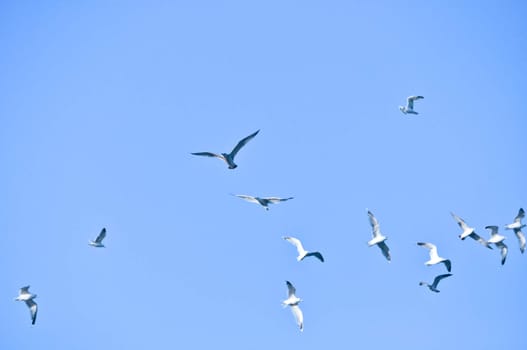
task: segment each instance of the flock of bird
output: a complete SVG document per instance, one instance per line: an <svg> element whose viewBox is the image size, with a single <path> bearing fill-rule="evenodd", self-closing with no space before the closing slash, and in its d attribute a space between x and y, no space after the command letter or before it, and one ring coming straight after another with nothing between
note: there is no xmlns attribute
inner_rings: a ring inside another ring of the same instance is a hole
<svg viewBox="0 0 527 350"><path fill-rule="evenodd" d="M464 220L452 212L452 216L462 230L459 238L464 241L468 236L491 250L493 244L501 251L501 265L505 263L509 247L504 243L505 237L498 233L499 227L494 225L484 227L490 231L490 237L487 241L475 232L475 228L468 226ZM438 293L438 285L441 280L451 276L452 264L451 260L439 256L436 245L428 242L417 242L417 245L427 249L430 259L424 263L429 266L443 263L448 273L436 276L431 284L420 281L419 285L428 287L432 291ZM214 157L222 160L227 164L229 169L235 169L238 165L234 162L234 158L243 147L258 134L260 130L257 131L239 141L230 153L197 152L190 154L198 156ZM367 210L369 221L372 228L372 239L367 242L368 246L378 246L385 258L390 262L391 260L390 249L386 243L387 237L381 233L379 222L371 211ZM303 313L299 306L302 299L296 296L296 289L290 281L286 281L287 291L287 298L281 303L285 307L290 307L300 331L304 329ZM521 223L525 215L525 211L521 207L513 223L504 226L506 230L513 230L518 239L521 253L525 253L526 239L521 229L527 225ZM25 302L30 311L32 325L36 322L38 306L34 299L38 296L29 292L30 285L20 288L18 297L14 300ZM324 263L324 257L319 251L306 251L302 243L298 238L286 236L282 238L295 246L298 253L297 261L301 261L308 257L314 257ZM235 196L249 202L261 205L265 210L269 210L269 205L290 200L294 197L281 198L277 197L262 197L239 194ZM423 99L423 96L408 96L406 106L399 106L400 111L405 114L419 114L414 109L414 102ZM104 227L94 240L90 240L88 244L95 248L104 248L103 240L106 236L106 230Z"/></svg>

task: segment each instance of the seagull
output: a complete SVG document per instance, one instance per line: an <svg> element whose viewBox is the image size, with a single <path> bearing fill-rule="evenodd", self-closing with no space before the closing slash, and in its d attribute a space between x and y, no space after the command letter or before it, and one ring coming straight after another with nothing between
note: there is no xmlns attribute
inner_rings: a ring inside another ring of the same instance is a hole
<svg viewBox="0 0 527 350"><path fill-rule="evenodd" d="M525 211L522 209L524 208L520 208L518 213L514 220L514 222L505 226L505 228L509 230L512 229L520 229L526 226L526 225L521 223L521 221L525 216Z"/></svg>
<svg viewBox="0 0 527 350"><path fill-rule="evenodd" d="M415 111L414 110L414 101L422 99L424 99L424 97L422 96L409 96L407 99L407 105L405 106L399 106L399 109L405 114L413 114L417 115L419 113Z"/></svg>
<svg viewBox="0 0 527 350"><path fill-rule="evenodd" d="M269 209L268 205L277 203L293 199L294 197L283 198L275 197L257 197L246 195L234 195L249 202L260 204L262 206L267 210L269 210Z"/></svg>
<svg viewBox="0 0 527 350"><path fill-rule="evenodd" d="M520 250L522 254L524 253L526 246L526 240L525 236L522 232L521 229L527 225L521 223L521 221L525 216L525 212L522 207L521 209L520 207L518 214L515 218L513 223L511 224L506 225L505 228L509 230L512 229L517 237L519 241L520 246Z"/></svg>
<svg viewBox="0 0 527 350"><path fill-rule="evenodd" d="M30 286L27 286L20 288L18 297L14 299L17 301L24 301L28 307L31 313L32 325L34 325L36 321L37 311L38 311L38 307L34 300L37 296L36 294L31 294L28 289L30 288Z"/></svg>
<svg viewBox="0 0 527 350"><path fill-rule="evenodd" d="M453 275L449 273L450 274L445 274L439 275L435 277L433 282L432 285L431 285L426 282L420 282L419 285L421 286L425 285L426 286L432 291L438 293L440 292L437 288L438 283L443 279L449 277Z"/></svg>
<svg viewBox="0 0 527 350"><path fill-rule="evenodd" d="M439 263L443 263L446 267L448 272L451 272L451 261L448 259L443 258L438 256L437 247L433 244L431 243L419 242L418 241L417 245L427 248L429 250L430 260L424 263L428 266L434 265Z"/></svg>
<svg viewBox="0 0 527 350"><path fill-rule="evenodd" d="M290 237L284 236L286 237L281 237L285 240L286 240L295 246L298 252L297 261L302 261L305 257L314 256L320 260L322 262L324 262L324 259L321 253L317 251L313 252L309 252L304 249L302 244L300 240L296 238L292 237Z"/></svg>
<svg viewBox="0 0 527 350"><path fill-rule="evenodd" d="M234 169L238 166L234 162L234 158L243 146L258 134L260 130L257 131L241 140L233 149L230 153L224 153L218 154L210 152L202 152L190 153L193 155L212 157L218 158L224 161L228 164L228 169Z"/></svg>
<svg viewBox="0 0 527 350"><path fill-rule="evenodd" d="M89 240L89 245L95 247L99 248L101 247L105 247L102 243L102 242L106 235L106 230L104 227L94 241Z"/></svg>
<svg viewBox="0 0 527 350"><path fill-rule="evenodd" d="M475 233L474 228L468 226L463 219L451 212L452 217L455 219L458 224L463 230L463 231L459 236L463 241L466 237L470 237L477 241L486 247L490 249L492 249L488 242L477 234Z"/></svg>
<svg viewBox="0 0 527 350"><path fill-rule="evenodd" d="M288 298L282 302L283 307L290 306L292 312L295 318L296 322L299 327L300 331L303 331L303 314L301 310L298 305L302 300L295 295L296 291L295 287L289 281L285 281L288 289Z"/></svg>
<svg viewBox="0 0 527 350"><path fill-rule="evenodd" d="M386 245L385 240L387 240L387 237L382 235L380 231L380 227L378 222L372 212L368 210L367 212L368 214L370 223L372 227L373 233L373 239L368 242L368 246L377 245L381 250L383 254L390 263L391 258L388 246Z"/></svg>
<svg viewBox="0 0 527 350"><path fill-rule="evenodd" d="M491 230L491 237L488 241L489 243L493 243L500 249L501 255L501 264L503 265L505 262L507 256L508 248L503 242L506 238L498 233L498 226L486 226L485 229L487 229Z"/></svg>

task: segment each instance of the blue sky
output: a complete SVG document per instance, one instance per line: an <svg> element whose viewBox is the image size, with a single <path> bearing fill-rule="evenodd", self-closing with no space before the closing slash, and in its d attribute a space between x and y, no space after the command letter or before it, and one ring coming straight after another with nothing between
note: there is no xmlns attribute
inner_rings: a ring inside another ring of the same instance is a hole
<svg viewBox="0 0 527 350"><path fill-rule="evenodd" d="M12 2L0 4L0 159L2 163L0 213L0 349L103 349L190 348L268 349L272 347L402 349L525 348L525 305L527 256L521 256L515 235L502 229L527 202L525 182L527 41L526 6L522 1L268 1L166 1ZM487 238L486 225L499 225L511 250L503 267L497 250L490 251L469 239L461 242L451 210ZM453 260L452 277L441 282L439 295L417 285L445 271L442 266L426 267L427 254L416 241L437 243L441 255ZM237 156L238 169L230 170L219 160L191 156L190 151L229 152L237 141L260 128L260 132ZM302 301L306 329L300 334L289 311L279 305L286 296L285 279L293 282ZM376 247L366 246L371 234L365 208L374 211L394 258L389 265ZM294 248L280 238L286 234L302 239L307 249L321 250L327 262L297 261ZM29 284L38 297L39 315L33 327L26 306L13 300L21 286ZM266 211L229 194L295 197ZM397 108L413 93L426 97L415 104L420 116L404 116ZM105 226L108 231L105 249L93 249L86 244Z"/></svg>

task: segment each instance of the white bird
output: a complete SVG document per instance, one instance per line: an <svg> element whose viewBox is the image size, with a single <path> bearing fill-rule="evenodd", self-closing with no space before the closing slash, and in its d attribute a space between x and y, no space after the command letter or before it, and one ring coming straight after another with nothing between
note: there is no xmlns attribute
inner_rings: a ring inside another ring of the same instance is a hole
<svg viewBox="0 0 527 350"><path fill-rule="evenodd" d="M500 249L501 255L501 264L503 265L505 262L507 256L508 248L503 242L505 239L505 237L499 234L498 231L498 226L486 226L485 229L487 229L491 230L491 237L488 241L489 243L493 243L494 244Z"/></svg>
<svg viewBox="0 0 527 350"><path fill-rule="evenodd" d="M509 230L512 229L517 237L520 245L520 250L522 254L524 253L526 246L526 240L525 236L522 232L521 229L527 225L521 223L521 221L525 216L525 212L522 207L521 209L520 207L518 214L515 218L513 223L511 224L506 225L505 228Z"/></svg>
<svg viewBox="0 0 527 350"><path fill-rule="evenodd" d="M258 134L260 130L257 131L241 140L233 149L230 153L224 153L218 154L210 152L202 152L190 153L193 155L212 157L218 158L224 161L228 164L228 169L234 169L238 166L234 162L234 158L243 146Z"/></svg>
<svg viewBox="0 0 527 350"><path fill-rule="evenodd" d="M431 285L426 282L420 282L419 285L421 286L425 285L426 286L432 291L438 293L440 292L437 288L438 283L443 279L448 277L453 275L449 273L450 274L443 274L435 277L433 282Z"/></svg>
<svg viewBox="0 0 527 350"><path fill-rule="evenodd" d="M473 239L477 241L486 247L490 249L492 249L488 242L477 234L475 233L474 228L468 226L463 219L451 212L452 217L453 217L458 224L463 230L463 231L459 236L463 241L466 237L470 237Z"/></svg>
<svg viewBox="0 0 527 350"><path fill-rule="evenodd" d="M296 322L299 327L300 331L303 331L303 314L301 310L298 305L302 300L295 295L296 291L295 287L287 280L286 283L288 290L288 298L281 303L285 307L290 306L292 312L295 318Z"/></svg>
<svg viewBox="0 0 527 350"><path fill-rule="evenodd" d="M416 244L418 245L428 249L429 250L430 260L424 263L428 266L434 265L439 263L443 263L446 267L448 272L451 272L451 261L448 259L443 258L438 256L437 247L433 244L431 243L419 242Z"/></svg>
<svg viewBox="0 0 527 350"><path fill-rule="evenodd" d="M89 241L89 245L95 247L105 247L102 243L102 242L106 235L106 230L104 227L99 234L96 238L96 239L92 241L92 240Z"/></svg>
<svg viewBox="0 0 527 350"><path fill-rule="evenodd" d="M303 247L302 242L298 239L293 237L289 237L285 236L286 237L281 237L285 240L286 240L295 246L298 252L297 261L301 261L302 260L306 257L313 256L317 258L322 262L324 262L324 259L321 253L317 251L313 252L306 251Z"/></svg>
<svg viewBox="0 0 527 350"><path fill-rule="evenodd" d="M275 197L258 197L247 195L233 195L235 196L245 200L249 202L259 204L265 208L267 210L269 210L268 204L274 204L285 201L293 199L294 197L283 198Z"/></svg>
<svg viewBox="0 0 527 350"><path fill-rule="evenodd" d="M33 326L35 324L37 315L38 307L35 301L33 300L38 296L35 294L30 293L28 289L30 288L30 286L27 286L20 288L18 297L15 298L16 301L24 301L28 307L30 311Z"/></svg>
<svg viewBox="0 0 527 350"><path fill-rule="evenodd" d="M380 227L378 221L370 210L367 211L369 218L370 223L372 227L373 240L372 238L368 243L368 247L369 246L377 245L381 250L383 254L388 261L391 261L391 258L389 249L385 242L387 239L387 237L382 235L380 231Z"/></svg>
<svg viewBox="0 0 527 350"><path fill-rule="evenodd" d="M414 101L422 99L424 99L424 97L422 96L409 96L407 99L407 105L405 106L399 106L399 109L405 114L413 114L417 115L419 113L415 111L414 110Z"/></svg>

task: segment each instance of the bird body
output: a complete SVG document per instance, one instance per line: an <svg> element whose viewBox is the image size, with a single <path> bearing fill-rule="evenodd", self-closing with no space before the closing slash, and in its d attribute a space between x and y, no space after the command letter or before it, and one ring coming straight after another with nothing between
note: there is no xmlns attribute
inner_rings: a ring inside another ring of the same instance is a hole
<svg viewBox="0 0 527 350"><path fill-rule="evenodd" d="M446 267L448 272L452 271L451 270L451 261L448 259L443 258L438 255L437 248L434 244L431 243L419 242L416 244L418 245L428 249L429 251L430 258L431 259L424 263L428 266L434 265L439 263L443 263Z"/></svg>
<svg viewBox="0 0 527 350"><path fill-rule="evenodd" d="M33 294L29 292L29 290L30 286L26 286L21 288L20 287L19 294L15 299L17 301L24 301L28 307L30 311L33 326L35 324L37 315L38 307L35 301L33 300L38 296L35 294Z"/></svg>
<svg viewBox="0 0 527 350"><path fill-rule="evenodd" d="M199 152L192 153L190 154L200 156L215 157L221 159L227 163L229 169L235 169L238 165L234 163L234 159L236 155L243 146L258 134L260 130L257 131L241 140L233 149L230 153L223 153L219 154L211 152Z"/></svg>
<svg viewBox="0 0 527 350"><path fill-rule="evenodd" d="M106 236L106 230L104 227L94 241L90 240L88 244L91 246L99 248L104 247L105 247L102 243L103 240Z"/></svg>
<svg viewBox="0 0 527 350"><path fill-rule="evenodd" d="M299 309L299 304L302 300L295 295L296 291L295 287L293 286L291 282L287 281L286 280L286 284L288 289L288 298L283 301L282 304L285 307L289 306L295 318L297 324L300 330L303 331L303 314L300 308Z"/></svg>
<svg viewBox="0 0 527 350"><path fill-rule="evenodd" d="M452 217L453 217L463 231L459 236L459 238L463 240L467 237L474 232L475 229L467 225L464 220L455 214L451 212Z"/></svg>
<svg viewBox="0 0 527 350"><path fill-rule="evenodd" d="M297 257L297 261L301 261L305 258L311 256L313 256L317 258L322 262L324 262L324 259L321 253L317 251L311 252L308 251L304 249L302 244L300 240L299 239L292 237L288 237L286 236L282 239L286 240L292 244L297 248L298 255Z"/></svg>
<svg viewBox="0 0 527 350"><path fill-rule="evenodd" d="M498 231L498 226L486 226L485 229L487 229L491 230L491 236L488 242L496 245L496 247L500 249L501 257L501 262L502 266L505 263L507 255L508 249L507 245L503 242L505 239L505 237L499 234Z"/></svg>
<svg viewBox="0 0 527 350"><path fill-rule="evenodd" d="M443 274L435 277L433 283L431 284L426 283L428 282L420 282L419 285L421 286L425 285L426 286L432 291L437 293L441 292L437 289L438 284L441 280L450 276L452 276L452 274L448 273L450 274Z"/></svg>
<svg viewBox="0 0 527 350"><path fill-rule="evenodd" d="M375 217L371 211L367 210L368 215L370 223L372 227L372 232L373 238L368 242L368 246L377 245L380 249L385 257L390 263L391 257L389 249L385 242L387 239L387 237L383 235L380 230L380 226L378 221Z"/></svg>
<svg viewBox="0 0 527 350"><path fill-rule="evenodd" d="M486 226L485 229L487 229L491 230L491 236L488 240L489 243L494 243L494 244L502 242L504 239L505 241L505 237L499 234L498 231L498 226Z"/></svg>
<svg viewBox="0 0 527 350"><path fill-rule="evenodd" d="M407 98L407 102L406 106L399 106L399 110L400 109L402 113L407 114L411 114L418 115L418 111L417 113L414 109L414 101L416 101L425 98L422 96L410 96Z"/></svg>

